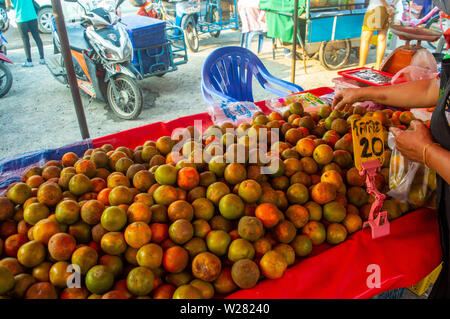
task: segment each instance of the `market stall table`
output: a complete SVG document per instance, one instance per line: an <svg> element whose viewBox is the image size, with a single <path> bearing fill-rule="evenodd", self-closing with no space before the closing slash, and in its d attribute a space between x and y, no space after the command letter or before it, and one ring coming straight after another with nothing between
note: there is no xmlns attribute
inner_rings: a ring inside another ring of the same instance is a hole
<svg viewBox="0 0 450 319"><path fill-rule="evenodd" d="M295 265L288 269L282 278L275 280L264 280L252 289L242 290L231 294L227 298L368 298L393 289L412 286L420 281L437 267L441 261L441 248L436 211L429 209L419 209L392 221L390 235L373 240L369 229L363 229L353 234L344 242L334 247L324 244L315 247L309 257L299 261ZM207 113L200 113L171 121L154 123L91 140L78 143L77 148L67 147L61 149L43 151L40 158L36 152L7 161L0 161L0 190L5 178L5 168L15 173L17 181L21 171L36 163L36 157L39 161L53 159L68 151L75 151L81 155L88 147L97 147L110 142L114 147L125 146L132 149L148 140L155 140L162 135L170 135L174 129L194 125L194 121L201 120L204 129L213 123ZM333 92L329 87L308 91L318 96ZM262 110L269 113L263 102L257 102ZM376 281L378 274L380 281Z"/></svg>

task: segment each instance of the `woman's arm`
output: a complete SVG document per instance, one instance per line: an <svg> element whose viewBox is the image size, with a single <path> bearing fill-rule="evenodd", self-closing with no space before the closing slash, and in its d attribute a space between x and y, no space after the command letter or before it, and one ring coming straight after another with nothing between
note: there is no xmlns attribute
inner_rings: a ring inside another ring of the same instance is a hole
<svg viewBox="0 0 450 319"><path fill-rule="evenodd" d="M11 9L12 7L10 0L6 0L5 3L6 8Z"/></svg>
<svg viewBox="0 0 450 319"><path fill-rule="evenodd" d="M393 6L393 5L388 4L386 1L387 0L381 0L381 2L386 9L389 15L393 15L395 14L395 10Z"/></svg>
<svg viewBox="0 0 450 319"><path fill-rule="evenodd" d="M401 84L379 87L375 87L353 88L343 89L336 93L333 103L333 108L338 109L342 109L347 106L351 105L356 102L373 101L382 104L396 107L419 108L432 107L437 105L439 98L439 87L436 79L423 80L413 81Z"/></svg>
<svg viewBox="0 0 450 319"><path fill-rule="evenodd" d="M426 161L429 167L435 171L445 180L447 184L450 184L450 151L448 151L437 144L432 144L428 149L426 155Z"/></svg>
<svg viewBox="0 0 450 319"><path fill-rule="evenodd" d="M414 161L426 164L431 169L441 176L450 185L450 152L443 148L438 144L434 142L428 127L419 121L412 121L411 126L414 130L407 130L403 131L392 126L390 130L394 135L397 149L405 156ZM427 147L424 159L424 148Z"/></svg>

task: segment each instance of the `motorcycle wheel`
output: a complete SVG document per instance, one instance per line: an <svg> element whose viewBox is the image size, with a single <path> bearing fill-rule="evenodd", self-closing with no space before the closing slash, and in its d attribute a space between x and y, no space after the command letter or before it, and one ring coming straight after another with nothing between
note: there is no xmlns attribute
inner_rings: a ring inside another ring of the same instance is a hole
<svg viewBox="0 0 450 319"><path fill-rule="evenodd" d="M140 115L143 107L143 101L142 92L135 80L125 75L121 74L116 76L108 82L107 89L107 101L115 115L122 119L130 120L135 119ZM113 81L119 96L115 96L115 91L110 81Z"/></svg>
<svg viewBox="0 0 450 319"><path fill-rule="evenodd" d="M215 23L219 23L219 15L217 9L214 7L212 7L212 11L211 18L213 20L208 22ZM219 30L220 31L210 32L210 36L214 38L218 38L220 34L221 31Z"/></svg>
<svg viewBox="0 0 450 319"><path fill-rule="evenodd" d="M8 93L12 85L12 79L13 81L11 70L10 72L9 67L4 64L5 63L0 62L0 97L2 97Z"/></svg>
<svg viewBox="0 0 450 319"><path fill-rule="evenodd" d="M198 52L199 46L199 42L198 33L192 21L191 21L186 24L185 30L184 28L184 33L187 45L190 51L194 53Z"/></svg>

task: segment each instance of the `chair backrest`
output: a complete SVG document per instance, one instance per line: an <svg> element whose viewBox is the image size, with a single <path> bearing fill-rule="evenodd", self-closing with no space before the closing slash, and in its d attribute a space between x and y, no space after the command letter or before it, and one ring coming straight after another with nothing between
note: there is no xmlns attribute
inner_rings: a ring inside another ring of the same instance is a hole
<svg viewBox="0 0 450 319"><path fill-rule="evenodd" d="M202 91L206 101L214 100L210 94L204 88L210 88L215 90L230 98L227 102L235 101L249 101L253 102L252 87L252 81L253 75L258 72L258 67L264 68L263 64L256 55L249 50L241 47L232 46L215 49L208 57L203 65L202 76Z"/></svg>

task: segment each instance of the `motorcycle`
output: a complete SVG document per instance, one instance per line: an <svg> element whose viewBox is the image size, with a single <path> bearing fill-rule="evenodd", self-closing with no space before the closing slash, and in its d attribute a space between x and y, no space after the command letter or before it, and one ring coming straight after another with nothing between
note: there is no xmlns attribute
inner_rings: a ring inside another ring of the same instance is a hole
<svg viewBox="0 0 450 319"><path fill-rule="evenodd" d="M183 29L187 45L191 52L197 52L199 48L199 36L197 28L197 25L199 21L201 10L201 6L199 1L188 1L186 2L178 2L176 5L176 11L175 24Z"/></svg>
<svg viewBox="0 0 450 319"><path fill-rule="evenodd" d="M131 4L136 7L139 8L137 15L145 16L149 17L164 20L163 13L161 12L161 8L158 2L154 2L151 0L130 0L130 4Z"/></svg>
<svg viewBox="0 0 450 319"><path fill-rule="evenodd" d="M125 0L120 0L111 7L106 8L96 5L91 8L82 4L77 0L64 0L70 2L77 2L82 8L81 21L74 21L66 26L75 71L79 88L91 97L108 103L115 115L123 119L136 119L142 111L143 103L142 91L135 81L143 78L131 63L133 55L133 48L129 37L124 27L118 23L119 19L116 13L118 8ZM52 19L52 34L55 54L46 60L48 69L58 81L64 84L68 83L66 71L59 38L54 19Z"/></svg>
<svg viewBox="0 0 450 319"><path fill-rule="evenodd" d="M0 0L0 31L2 31L4 32L8 30L9 26L9 20L6 7L5 0Z"/></svg>
<svg viewBox="0 0 450 319"><path fill-rule="evenodd" d="M12 85L12 81L13 79L12 74L9 68L6 63L8 63L12 64L13 63L6 55L6 48L5 43L7 42L2 33L2 31L0 31L0 98L7 94L9 91ZM0 16L0 20L2 19Z"/></svg>
<svg viewBox="0 0 450 319"><path fill-rule="evenodd" d="M190 0L186 1L180 0L175 0L165 1L165 5L162 0L130 0L130 3L134 6L140 8L136 14L164 20L170 24L179 27L183 30L184 36L187 45L191 52L197 52L199 48L199 36L197 26L200 18L201 8L201 3L197 0ZM166 8L166 5L170 5L170 9ZM178 35L178 30L174 33ZM216 37L215 34L212 36Z"/></svg>

